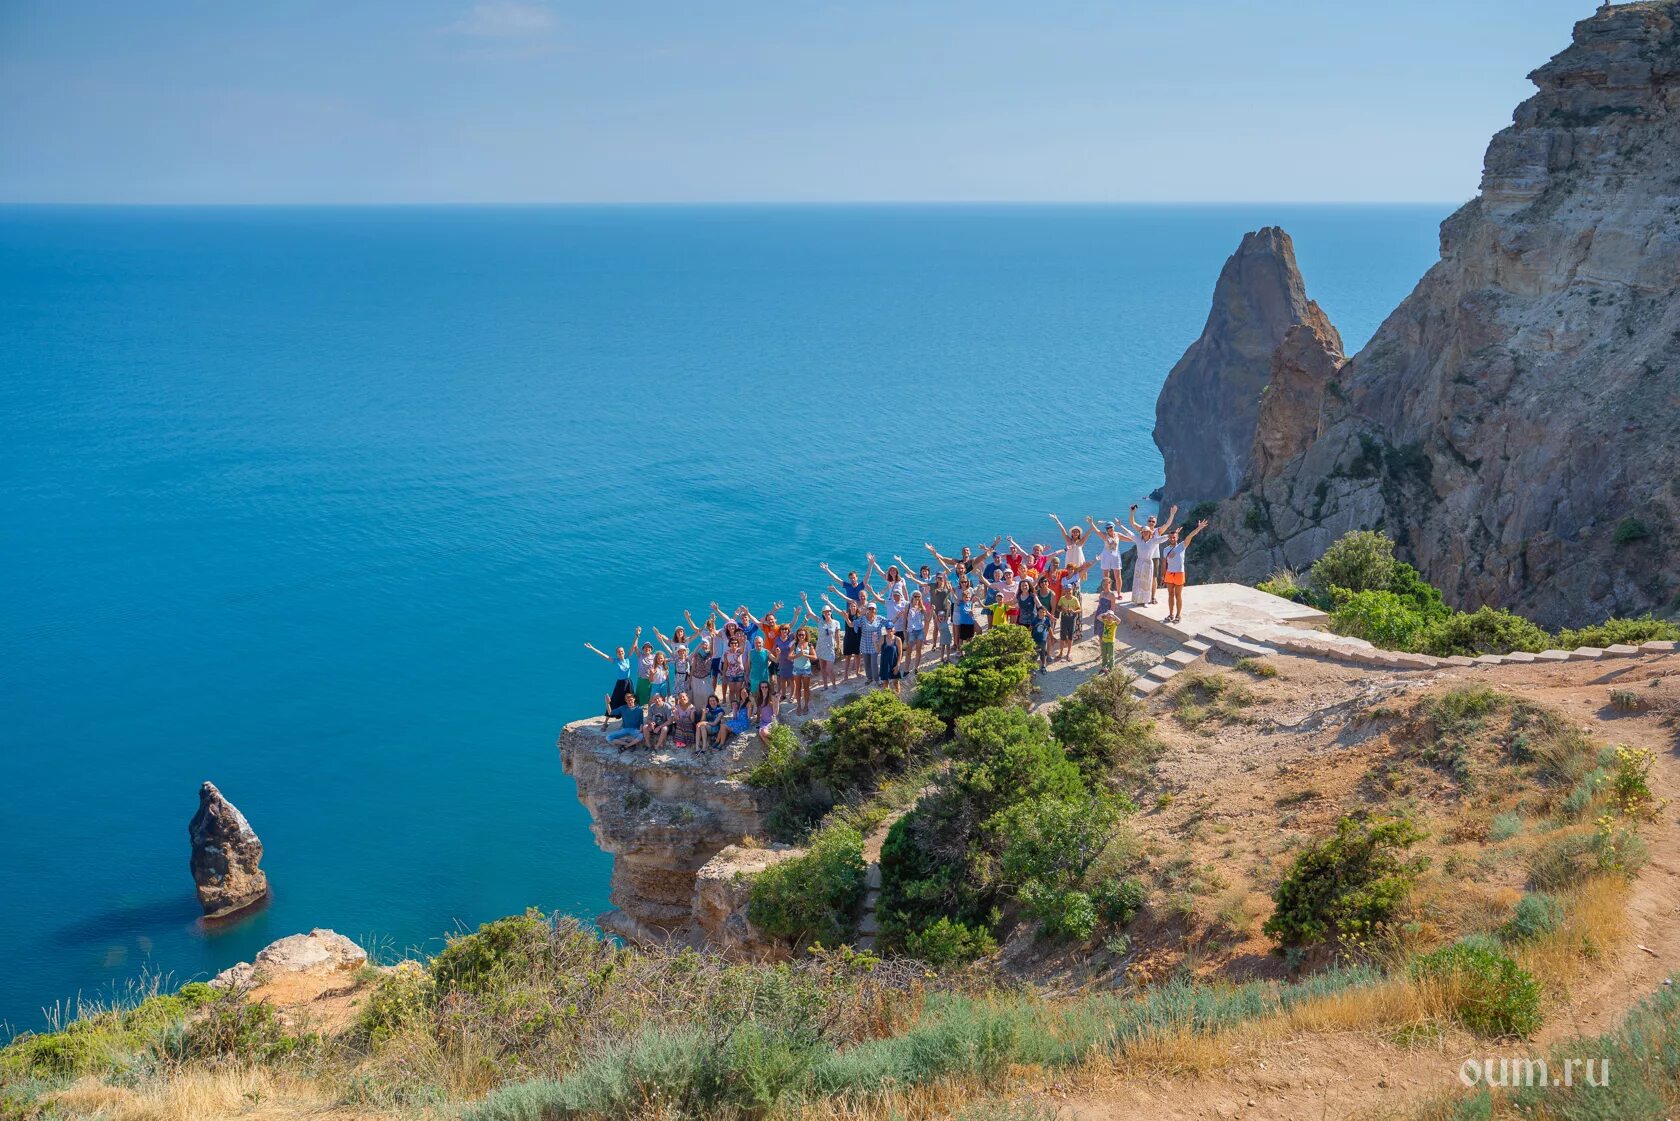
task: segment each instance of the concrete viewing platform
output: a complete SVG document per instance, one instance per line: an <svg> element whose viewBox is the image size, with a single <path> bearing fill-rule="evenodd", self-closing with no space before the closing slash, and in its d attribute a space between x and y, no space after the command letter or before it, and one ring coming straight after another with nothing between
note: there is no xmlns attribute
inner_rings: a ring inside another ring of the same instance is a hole
<svg viewBox="0 0 1680 1121"><path fill-rule="evenodd" d="M1328 625L1329 616L1322 611L1237 583L1189 585L1185 590L1183 622L1166 623L1167 593L1164 587L1158 589L1158 602L1152 606L1132 606L1123 601L1119 614L1128 624L1184 642L1201 637L1211 630L1237 635L1255 627L1278 626L1321 631Z"/></svg>

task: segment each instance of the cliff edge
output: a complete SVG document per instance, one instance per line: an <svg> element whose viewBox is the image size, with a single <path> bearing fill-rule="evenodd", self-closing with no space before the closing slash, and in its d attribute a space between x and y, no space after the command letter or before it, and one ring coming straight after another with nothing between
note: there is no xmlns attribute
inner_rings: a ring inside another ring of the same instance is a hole
<svg viewBox="0 0 1680 1121"><path fill-rule="evenodd" d="M1321 364L1322 394L1278 393L1279 410L1258 409L1248 385L1227 385L1217 407L1231 430L1254 408L1253 439L1263 449L1244 484L1215 516L1222 543L1201 575L1257 581L1279 566L1305 566L1348 528L1380 527L1453 603L1512 607L1551 627L1674 608L1680 579L1680 160L1680 0L1607 7L1575 26L1572 45L1530 75L1538 90L1488 146L1479 195L1442 223L1439 260L1360 352L1338 368ZM1159 425L1170 498L1194 497L1199 487L1175 485L1175 463L1198 454L1229 469L1232 437L1175 423Z"/></svg>
<svg viewBox="0 0 1680 1121"><path fill-rule="evenodd" d="M724 752L621 750L607 742L599 717L566 725L557 743L563 765L576 781L579 797L590 815L592 831L600 848L614 856L610 900L614 908L597 919L602 928L638 943L697 940L696 893L698 872L726 847L764 831L757 792L736 777L759 761L763 753L756 737L736 737Z"/></svg>

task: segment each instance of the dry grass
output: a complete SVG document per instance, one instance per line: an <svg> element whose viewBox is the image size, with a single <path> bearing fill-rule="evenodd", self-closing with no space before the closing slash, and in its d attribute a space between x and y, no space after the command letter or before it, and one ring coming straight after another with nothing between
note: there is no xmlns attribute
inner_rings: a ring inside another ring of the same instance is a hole
<svg viewBox="0 0 1680 1121"><path fill-rule="evenodd" d="M1620 875L1598 875L1590 878L1565 899L1564 919L1557 930L1523 946L1515 956L1518 963L1533 974L1552 993L1566 996L1604 949L1620 944L1626 938L1627 922L1626 904L1630 889L1628 881Z"/></svg>
<svg viewBox="0 0 1680 1121"><path fill-rule="evenodd" d="M331 1096L320 1085L300 1076L273 1072L262 1067L180 1070L166 1080L147 1080L131 1088L84 1079L53 1096L52 1102L68 1115L112 1121L278 1121L296 1118L319 1118L334 1121L360 1121L389 1115L335 1107Z"/></svg>

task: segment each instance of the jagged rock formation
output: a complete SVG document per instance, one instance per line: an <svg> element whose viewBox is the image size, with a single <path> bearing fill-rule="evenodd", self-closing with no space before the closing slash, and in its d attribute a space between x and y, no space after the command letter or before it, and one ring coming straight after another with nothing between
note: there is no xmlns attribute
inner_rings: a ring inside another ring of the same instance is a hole
<svg viewBox="0 0 1680 1121"><path fill-rule="evenodd" d="M1341 336L1317 304L1310 304L1304 320L1290 327L1271 359L1269 380L1259 404L1250 472L1244 481L1245 485L1269 476L1321 436L1325 393L1344 361Z"/></svg>
<svg viewBox="0 0 1680 1121"><path fill-rule="evenodd" d="M1248 233L1221 270L1204 330L1169 373L1158 398L1154 439L1164 458L1166 500L1183 504L1222 499L1234 493L1252 470L1257 418L1263 390L1271 379L1273 355L1292 327L1310 318L1328 324L1321 311L1307 299L1289 234L1275 226Z"/></svg>
<svg viewBox="0 0 1680 1121"><path fill-rule="evenodd" d="M599 847L614 855L610 899L615 909L597 918L602 928L643 944L695 938L694 914L697 872L725 847L763 831L758 793L737 777L759 761L763 754L756 737L737 737L726 752L698 754L684 749L651 754L646 749L622 752L607 742L599 718L569 724L560 735L559 748L564 767L574 777Z"/></svg>
<svg viewBox="0 0 1680 1121"><path fill-rule="evenodd" d="M708 947L737 958L753 960L781 960L790 956L787 946L761 933L746 917L752 880L757 874L788 859L801 855L805 850L782 845L762 846L729 845L704 865L697 873L691 908L695 929Z"/></svg>
<svg viewBox="0 0 1680 1121"><path fill-rule="evenodd" d="M1265 408L1255 443L1265 449L1247 486L1215 514L1221 545L1199 575L1257 580L1279 565L1305 566L1346 529L1377 526L1393 534L1405 555L1459 607L1489 604L1520 610L1554 627L1680 606L1680 218L1680 0L1610 6L1576 25L1573 44L1530 76L1538 89L1487 149L1480 194L1441 224L1441 258L1362 350L1329 378L1314 422L1310 390L1296 406L1282 407L1297 391L1280 388L1278 409ZM1228 438L1208 447L1197 434L1172 429L1167 477L1172 498L1175 458L1225 454ZM1240 413L1249 400L1245 386L1228 401Z"/></svg>
<svg viewBox="0 0 1680 1121"><path fill-rule="evenodd" d="M262 902L268 897L269 887L266 875L259 867L264 846L241 812L227 800L212 782L204 782L199 793L199 807L188 827L192 849L190 865L201 906L208 918L224 918Z"/></svg>
<svg viewBox="0 0 1680 1121"><path fill-rule="evenodd" d="M355 970L367 962L367 953L352 940L329 929L317 928L306 934L296 934L275 941L258 953L253 962L241 962L218 974L209 983L212 987L241 990L268 983L288 974L304 974L312 976L326 976Z"/></svg>

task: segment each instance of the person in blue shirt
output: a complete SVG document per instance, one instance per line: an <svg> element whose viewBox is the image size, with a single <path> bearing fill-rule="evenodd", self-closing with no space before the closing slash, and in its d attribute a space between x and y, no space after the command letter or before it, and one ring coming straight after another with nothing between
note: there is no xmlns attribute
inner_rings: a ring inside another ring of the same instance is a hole
<svg viewBox="0 0 1680 1121"><path fill-rule="evenodd" d="M864 607L864 616L855 623L860 633L860 651L863 662L865 680L871 682L879 681L879 661L880 637L883 631L890 631L892 626L889 620L877 613L876 605L872 601Z"/></svg>
<svg viewBox="0 0 1680 1121"><path fill-rule="evenodd" d="M849 602L859 602L870 585L869 575L873 567L874 557L870 553L865 568L866 576L860 580L857 570L850 570L843 580L826 562L820 562L820 567L838 586L839 593Z"/></svg>
<svg viewBox="0 0 1680 1121"><path fill-rule="evenodd" d="M608 742L617 745L621 752L630 748L641 746L645 741L643 724L644 710L637 704L624 704L613 710L611 716L620 720L620 727L607 733Z"/></svg>
<svg viewBox="0 0 1680 1121"><path fill-rule="evenodd" d="M955 636L954 649L959 652L965 643L974 637L976 626L975 603L978 597L976 591L970 583L967 572L959 575L953 599L953 612L955 623Z"/></svg>
<svg viewBox="0 0 1680 1121"><path fill-rule="evenodd" d="M615 668L617 675L612 691L608 697L606 708L609 720L614 710L624 706L633 695L636 675L635 663L624 646L618 646L611 657L590 642L584 642L585 648L607 661ZM634 650L642 632L638 626L629 649Z"/></svg>

